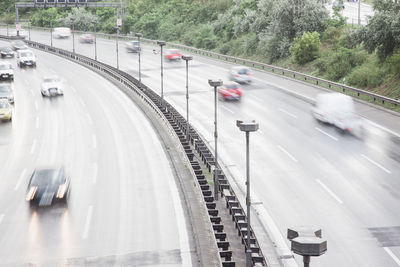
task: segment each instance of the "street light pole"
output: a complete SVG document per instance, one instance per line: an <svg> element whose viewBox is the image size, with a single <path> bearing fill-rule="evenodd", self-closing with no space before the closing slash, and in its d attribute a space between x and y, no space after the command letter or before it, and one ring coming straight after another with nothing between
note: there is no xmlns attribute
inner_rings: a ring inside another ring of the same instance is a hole
<svg viewBox="0 0 400 267"><path fill-rule="evenodd" d="M138 55L139 71L139 88L141 88L141 46L140 39L142 36L142 34L140 33L135 33L135 35L138 39L139 46Z"/></svg>
<svg viewBox="0 0 400 267"><path fill-rule="evenodd" d="M164 105L163 90L163 46L167 45L165 41L157 41L157 44L160 46L161 50L161 54L160 52L161 56L161 105L162 109L164 109Z"/></svg>
<svg viewBox="0 0 400 267"><path fill-rule="evenodd" d="M208 82L210 86L214 87L214 123L215 129L214 128L215 147L215 161L213 177L214 181L214 199L218 201L218 176L219 172L218 163L218 142L217 121L217 87L221 86L223 84L222 80L213 80L209 79Z"/></svg>
<svg viewBox="0 0 400 267"><path fill-rule="evenodd" d="M51 47L53 47L53 34L52 36L53 32L52 21L53 15L50 15L50 27L51 25L50 31L51 43Z"/></svg>
<svg viewBox="0 0 400 267"><path fill-rule="evenodd" d="M236 122L237 127L242 131L246 132L246 194L247 216L247 235L246 258L246 267L250 267L252 266L251 259L251 234L250 227L251 229L250 220L250 210L251 206L250 189L250 176L249 153L249 134L250 132L254 132L258 130L259 126L254 120L252 121L245 122L238 120Z"/></svg>
<svg viewBox="0 0 400 267"><path fill-rule="evenodd" d="M182 58L182 59L186 61L186 111L187 115L186 130L186 137L188 141L189 139L189 103L189 97L188 80L188 61L192 60L194 58L191 56L187 56L183 55Z"/></svg>
<svg viewBox="0 0 400 267"><path fill-rule="evenodd" d="M96 33L97 28L96 30L97 22L95 21L92 22L94 26L94 41L95 55L95 59L97 62L97 31Z"/></svg>
<svg viewBox="0 0 400 267"><path fill-rule="evenodd" d="M360 27L361 23L361 16L360 12L361 4L361 0L358 0L358 24Z"/></svg>
<svg viewBox="0 0 400 267"><path fill-rule="evenodd" d="M31 41L31 26L29 21L28 23L28 31L29 41Z"/></svg>
<svg viewBox="0 0 400 267"><path fill-rule="evenodd" d="M117 69L119 69L119 57L118 44L119 28L119 26L115 27L117 28L116 45L116 49L117 59Z"/></svg>
<svg viewBox="0 0 400 267"><path fill-rule="evenodd" d="M75 53L75 49L74 34L74 23L75 19L73 18L70 19L72 23L72 30L73 44L73 53Z"/></svg>

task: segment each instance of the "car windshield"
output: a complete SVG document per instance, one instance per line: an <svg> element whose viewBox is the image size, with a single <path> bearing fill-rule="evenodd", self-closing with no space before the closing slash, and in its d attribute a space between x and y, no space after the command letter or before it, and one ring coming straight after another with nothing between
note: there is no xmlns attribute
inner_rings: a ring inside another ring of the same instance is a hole
<svg viewBox="0 0 400 267"><path fill-rule="evenodd" d="M37 170L33 176L31 183L31 185L37 186L55 184L61 184L64 182L64 178L62 174L58 171L60 170L50 169L43 169L41 170Z"/></svg>
<svg viewBox="0 0 400 267"><path fill-rule="evenodd" d="M23 52L25 53L21 53L21 57L32 57L33 55L33 53L29 52Z"/></svg>
<svg viewBox="0 0 400 267"><path fill-rule="evenodd" d="M1 109L6 108L10 107L9 106L8 102L3 101L1 102L0 103L0 107Z"/></svg>
<svg viewBox="0 0 400 267"><path fill-rule="evenodd" d="M237 72L239 74L244 75L248 73L248 69L244 68L240 69L238 69Z"/></svg>
<svg viewBox="0 0 400 267"><path fill-rule="evenodd" d="M11 65L9 64L1 64L0 66L0 70L6 70L11 69Z"/></svg>
<svg viewBox="0 0 400 267"><path fill-rule="evenodd" d="M8 85L0 85L0 92L10 92L11 90L10 86Z"/></svg>
<svg viewBox="0 0 400 267"><path fill-rule="evenodd" d="M21 46L19 45L25 45L25 43L21 41L15 41L15 43L13 44Z"/></svg>
<svg viewBox="0 0 400 267"><path fill-rule="evenodd" d="M228 89L234 89L238 88L237 85L231 84L224 86Z"/></svg>
<svg viewBox="0 0 400 267"><path fill-rule="evenodd" d="M2 50L0 51L8 52L12 49L8 47L4 47L0 49Z"/></svg>
<svg viewBox="0 0 400 267"><path fill-rule="evenodd" d="M47 83L57 82L60 80L58 78L54 77L50 77L48 78L44 78L44 82Z"/></svg>

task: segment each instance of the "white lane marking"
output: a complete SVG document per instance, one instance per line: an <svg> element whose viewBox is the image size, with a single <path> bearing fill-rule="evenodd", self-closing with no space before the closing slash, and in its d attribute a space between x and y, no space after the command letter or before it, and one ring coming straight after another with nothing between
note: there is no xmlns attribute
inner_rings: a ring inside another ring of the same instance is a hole
<svg viewBox="0 0 400 267"><path fill-rule="evenodd" d="M382 130L387 132L387 133L391 134L400 138L400 134L397 133L376 123L366 119L367 122L372 125Z"/></svg>
<svg viewBox="0 0 400 267"><path fill-rule="evenodd" d="M75 93L77 93L77 89L76 91L75 87L71 86L72 91Z"/></svg>
<svg viewBox="0 0 400 267"><path fill-rule="evenodd" d="M88 235L89 228L92 215L93 210L93 206L91 204L88 209L88 213L86 219L85 225L84 227L84 231L82 237L82 239L86 239Z"/></svg>
<svg viewBox="0 0 400 267"><path fill-rule="evenodd" d="M338 141L338 138L335 137L331 135L320 129L316 127L315 128L316 130L324 134L332 139L336 141Z"/></svg>
<svg viewBox="0 0 400 267"><path fill-rule="evenodd" d="M34 139L30 150L30 154L33 154L36 147L37 140L35 139Z"/></svg>
<svg viewBox="0 0 400 267"><path fill-rule="evenodd" d="M278 148L283 152L295 162L297 162L297 159L289 153L289 152L279 145L278 144Z"/></svg>
<svg viewBox="0 0 400 267"><path fill-rule="evenodd" d="M93 162L93 184L96 184L97 180L98 169L98 165L96 161L94 164Z"/></svg>
<svg viewBox="0 0 400 267"><path fill-rule="evenodd" d="M92 126L93 122L93 121L90 115L89 114L88 112L86 115L89 122L89 124L91 124Z"/></svg>
<svg viewBox="0 0 400 267"><path fill-rule="evenodd" d="M383 247L384 249L395 262L396 263L400 266L400 259L390 250L391 249L387 247Z"/></svg>
<svg viewBox="0 0 400 267"><path fill-rule="evenodd" d="M22 181L26 174L26 170L27 171L25 167L23 170L24 171L22 171L20 176L15 187L14 188L15 191L18 190L19 187Z"/></svg>
<svg viewBox="0 0 400 267"><path fill-rule="evenodd" d="M333 198L341 204L343 204L343 201L332 191L321 181L318 179L316 179L316 182L320 184Z"/></svg>
<svg viewBox="0 0 400 267"><path fill-rule="evenodd" d="M97 138L95 134L92 134L93 147L96 148L97 148Z"/></svg>
<svg viewBox="0 0 400 267"><path fill-rule="evenodd" d="M83 106L85 107L86 106L85 103L82 98L79 98L79 101L82 105Z"/></svg>
<svg viewBox="0 0 400 267"><path fill-rule="evenodd" d="M4 217L4 214L0 214L0 225Z"/></svg>
<svg viewBox="0 0 400 267"><path fill-rule="evenodd" d="M36 127L38 130L39 126L39 117L36 117Z"/></svg>
<svg viewBox="0 0 400 267"><path fill-rule="evenodd" d="M390 171L378 163L367 157L366 155L362 154L360 155L371 163L378 167L389 174L391 174L391 171Z"/></svg>
<svg viewBox="0 0 400 267"><path fill-rule="evenodd" d="M30 89L31 94L34 95L34 93L33 89Z"/></svg>
<svg viewBox="0 0 400 267"><path fill-rule="evenodd" d="M39 108L38 104L39 103L35 102L35 109L38 110Z"/></svg>
<svg viewBox="0 0 400 267"><path fill-rule="evenodd" d="M297 119L298 117L295 115L283 109L279 108L278 110L282 112L282 113L286 113L285 114Z"/></svg>
<svg viewBox="0 0 400 267"><path fill-rule="evenodd" d="M229 112L233 114L235 113L230 109L222 105L220 105L220 106Z"/></svg>

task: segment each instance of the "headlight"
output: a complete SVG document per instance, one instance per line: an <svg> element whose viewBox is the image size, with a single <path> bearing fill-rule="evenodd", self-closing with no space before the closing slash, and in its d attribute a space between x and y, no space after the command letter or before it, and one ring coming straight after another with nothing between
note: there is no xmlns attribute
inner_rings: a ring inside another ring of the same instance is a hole
<svg viewBox="0 0 400 267"><path fill-rule="evenodd" d="M36 193L37 189L37 187L35 186L33 187L31 187L28 192L26 198L27 201L29 201L33 199Z"/></svg>
<svg viewBox="0 0 400 267"><path fill-rule="evenodd" d="M63 184L59 186L56 197L59 198L63 198L65 194L67 189L67 185L65 184Z"/></svg>

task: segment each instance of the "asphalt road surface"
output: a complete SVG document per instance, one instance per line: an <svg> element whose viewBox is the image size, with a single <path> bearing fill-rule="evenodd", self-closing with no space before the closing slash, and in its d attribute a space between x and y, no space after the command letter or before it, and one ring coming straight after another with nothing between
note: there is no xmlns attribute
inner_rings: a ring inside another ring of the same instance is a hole
<svg viewBox="0 0 400 267"><path fill-rule="evenodd" d="M111 83L99 75L81 66L56 56L37 51L37 68L18 68L14 59L1 59L11 62L15 68L15 80L13 84L15 99L13 122L0 123L0 266L143 266L191 266L197 260L193 252L191 233L186 226L186 217L168 157L157 135L146 117L130 100ZM27 183L34 168L42 166L55 166L63 164L71 179L71 195L67 206L57 204L50 208L30 209L25 200ZM44 76L58 74L64 81L64 97L43 98L40 93L40 84Z"/></svg>
<svg viewBox="0 0 400 267"><path fill-rule="evenodd" d="M272 217L281 235L285 237L288 227L307 225L322 227L322 236L328 240L328 252L321 257L312 259L312 266L373 267L380 266L391 267L400 266L400 142L399 135L393 134L367 123L363 137L344 135L332 127L317 123L311 116L309 104L282 91L276 85L276 76L254 70L254 83L243 86L243 99L239 102L218 102L219 154L220 161L240 187L244 188L245 164L245 136L235 125L237 119L255 119L260 125L260 130L250 135L251 173L253 197ZM229 64L196 56L189 64L190 110L190 121L213 148L214 113L213 90L208 84L208 79L220 78L226 81ZM185 62L164 62L164 97L185 116L186 112L185 83ZM144 83L160 94L160 54L154 54L152 50L160 48L145 46L142 55L142 78ZM116 41L98 40L98 60L116 66ZM138 72L137 54L127 53L120 42L119 57L120 68L136 77ZM94 45L81 44L76 40L76 51L94 58ZM31 40L50 43L49 33L34 32ZM55 40L54 45L72 50L72 40ZM288 80L280 79L279 87L290 89ZM302 258L296 257L298 264L302 265ZM398 118L385 124L398 123Z"/></svg>

